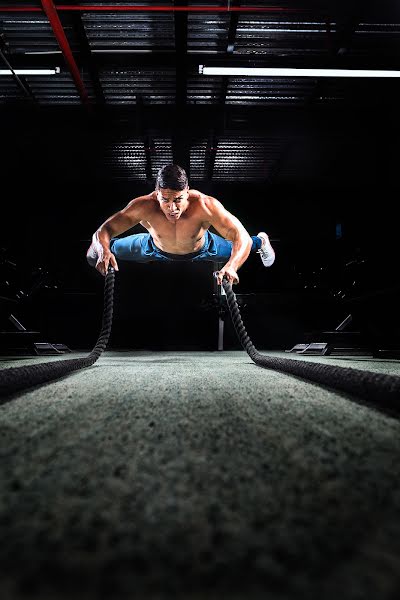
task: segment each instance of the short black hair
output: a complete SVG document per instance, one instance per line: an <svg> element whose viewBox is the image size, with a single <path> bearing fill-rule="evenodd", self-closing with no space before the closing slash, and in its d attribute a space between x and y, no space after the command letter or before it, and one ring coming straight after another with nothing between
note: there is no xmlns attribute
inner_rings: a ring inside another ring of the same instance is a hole
<svg viewBox="0 0 400 600"><path fill-rule="evenodd" d="M178 165L174 164L169 164L160 169L158 172L156 180L156 189L169 189L179 191L181 191L188 187L188 180L187 175L184 169Z"/></svg>

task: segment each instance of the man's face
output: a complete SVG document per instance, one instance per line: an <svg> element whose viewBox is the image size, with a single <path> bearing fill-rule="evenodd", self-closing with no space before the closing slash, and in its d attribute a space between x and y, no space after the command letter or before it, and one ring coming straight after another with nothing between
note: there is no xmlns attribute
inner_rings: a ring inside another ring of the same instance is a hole
<svg viewBox="0 0 400 600"><path fill-rule="evenodd" d="M170 222L176 222L187 208L189 204L188 200L189 192L189 188L179 191L166 188L157 189L157 197L162 211Z"/></svg>

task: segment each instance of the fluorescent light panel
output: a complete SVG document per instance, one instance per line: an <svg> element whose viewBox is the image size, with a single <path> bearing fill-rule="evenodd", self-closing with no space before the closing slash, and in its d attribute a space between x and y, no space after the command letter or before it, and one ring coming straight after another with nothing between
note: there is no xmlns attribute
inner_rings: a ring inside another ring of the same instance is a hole
<svg viewBox="0 0 400 600"><path fill-rule="evenodd" d="M400 78L400 71L384 70L356 70L334 69L318 69L286 68L226 67L208 67L200 64L199 69L199 73L205 75L245 76L251 76L256 77L260 76L281 77L361 77Z"/></svg>
<svg viewBox="0 0 400 600"><path fill-rule="evenodd" d="M13 74L20 75L54 75L60 73L60 69L61 68L57 67L53 69L15 69L12 71L9 69L0 69L0 75L8 76L12 76Z"/></svg>

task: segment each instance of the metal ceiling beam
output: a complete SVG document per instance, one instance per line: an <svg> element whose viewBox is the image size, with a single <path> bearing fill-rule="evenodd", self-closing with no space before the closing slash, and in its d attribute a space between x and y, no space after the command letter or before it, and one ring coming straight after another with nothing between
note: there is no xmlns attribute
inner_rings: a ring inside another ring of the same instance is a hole
<svg viewBox="0 0 400 600"><path fill-rule="evenodd" d="M182 126L176 126L173 133L172 138L172 148L173 162L179 165L184 168L190 181L190 142L188 138L188 128L183 127L183 123L186 123L186 119L182 121Z"/></svg>
<svg viewBox="0 0 400 600"><path fill-rule="evenodd" d="M212 181L213 174L216 155L218 143L218 140L214 132L210 137L207 145L206 152L206 162L205 166L206 174L206 178L208 181Z"/></svg>
<svg viewBox="0 0 400 600"><path fill-rule="evenodd" d="M175 56L176 60L176 104L179 111L186 104L187 98L187 41L188 19L187 14L174 14L175 30L175 46L176 52ZM185 7L187 4L187 0L174 0L175 7Z"/></svg>
<svg viewBox="0 0 400 600"><path fill-rule="evenodd" d="M219 102L221 106L225 106L228 89L229 77L227 76L223 76L222 79L221 91L220 100Z"/></svg>
<svg viewBox="0 0 400 600"><path fill-rule="evenodd" d="M231 13L228 31L226 52L230 59L233 55L237 28L239 20L239 15L236 11L236 13ZM229 77L225 76L222 80L222 85L220 102L223 106L225 105L227 93L228 89ZM232 0L234 9L235 7L236 9L238 4L236 0Z"/></svg>
<svg viewBox="0 0 400 600"><path fill-rule="evenodd" d="M345 54L350 50L353 39L354 34L357 27L360 21L360 17L354 15L348 17L344 22L338 21L337 26L337 32L336 36L332 45L332 53L342 57Z"/></svg>
<svg viewBox="0 0 400 600"><path fill-rule="evenodd" d="M131 109L134 111L135 119L135 123L136 133L141 136L145 136L145 133L147 129L147 124L143 110L144 105L142 93L136 93L136 101L135 106ZM131 111L129 111L130 116Z"/></svg>
<svg viewBox="0 0 400 600"><path fill-rule="evenodd" d="M351 40L360 19L353 16L347 17L342 23L342 19L337 19L336 30L336 36L332 31L331 19L326 19L326 44L328 59L332 64L338 64L338 59L343 60L343 57L350 48ZM326 82L323 81L323 78L319 78L316 83L310 95L306 100L306 107L311 106L319 97L323 92L326 87Z"/></svg>
<svg viewBox="0 0 400 600"><path fill-rule="evenodd" d="M254 7L248 6L244 7L226 6L167 6L159 5L151 6L129 5L60 5L56 5L56 11L72 11L95 12L179 12L218 13L231 12L254 13L306 13L313 12L308 8L272 7ZM4 6L6 7L0 7L0 12L42 12L39 7Z"/></svg>
<svg viewBox="0 0 400 600"><path fill-rule="evenodd" d="M190 148L187 139L187 131L188 125L186 119L187 91L188 59L187 61L188 37L188 16L187 11L181 12L176 11L174 15L175 31L175 55L176 77L176 114L174 130L174 134L172 137L174 163L181 165L187 172L188 177L190 177ZM171 8L180 9L188 9L187 0L174 0L174 6Z"/></svg>
<svg viewBox="0 0 400 600"><path fill-rule="evenodd" d="M101 106L105 105L105 98L98 71L97 66L93 60L90 45L87 37L85 28L80 14L76 13L71 15L72 21L79 43L81 59L81 64L84 63L87 67L92 84L96 99L96 103Z"/></svg>
<svg viewBox="0 0 400 600"><path fill-rule="evenodd" d="M152 168L152 154L155 150L153 142L151 136L146 136L144 141L144 145L146 160L146 179L149 183L153 181Z"/></svg>
<svg viewBox="0 0 400 600"><path fill-rule="evenodd" d="M57 10L52 0L41 0L43 8L48 18L54 34L62 52L65 60L83 104L89 106L89 97L86 89L80 75L79 69L76 63L62 25L58 15Z"/></svg>
<svg viewBox="0 0 400 600"><path fill-rule="evenodd" d="M311 107L318 98L319 98L326 86L326 81L324 81L324 78L318 78L308 97L305 98L305 107Z"/></svg>
<svg viewBox="0 0 400 600"><path fill-rule="evenodd" d="M188 67L197 71L200 64L205 64L209 66L226 66L229 59L229 66L248 67L268 67L297 68L305 66L311 68L332 68L381 69L398 69L398 60L394 54L367 56L336 56L334 60L328 54L307 58L303 56L295 57L276 57L263 55L251 57L244 55L231 55L227 58L225 52L219 55L203 54L193 54L189 52L186 59ZM174 68L176 64L176 52L170 52L132 53L128 52L120 53L108 53L92 51L92 59L98 68L105 68L122 67L127 69L142 68L169 67ZM15 69L20 68L51 68L60 66L60 53L46 54L25 54L9 49L8 55Z"/></svg>
<svg viewBox="0 0 400 600"><path fill-rule="evenodd" d="M239 12L231 12L229 25L228 32L227 46L226 51L229 54L233 54L237 28L239 20ZM238 9L239 8L237 0L232 0L232 8Z"/></svg>
<svg viewBox="0 0 400 600"><path fill-rule="evenodd" d="M287 142L272 166L268 175L267 176L266 181L270 186L274 183L279 175L291 149L293 144L292 140Z"/></svg>

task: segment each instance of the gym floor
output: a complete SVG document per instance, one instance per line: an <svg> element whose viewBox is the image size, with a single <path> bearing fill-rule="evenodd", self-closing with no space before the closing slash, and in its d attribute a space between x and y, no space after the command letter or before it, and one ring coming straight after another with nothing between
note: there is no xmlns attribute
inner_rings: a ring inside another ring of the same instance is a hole
<svg viewBox="0 0 400 600"><path fill-rule="evenodd" d="M188 352L106 351L94 366L7 399L0 407L2 476L0 492L2 589L3 599L36 598L43 600L112 598L265 599L322 598L326 599L393 598L400 585L400 459L400 423L397 416L328 388L282 373L257 367L243 351ZM400 362L363 358L302 356L304 360L395 374L400 374ZM2 368L62 359L66 356L13 359L1 358ZM298 355L268 351L268 355L299 359Z"/></svg>

